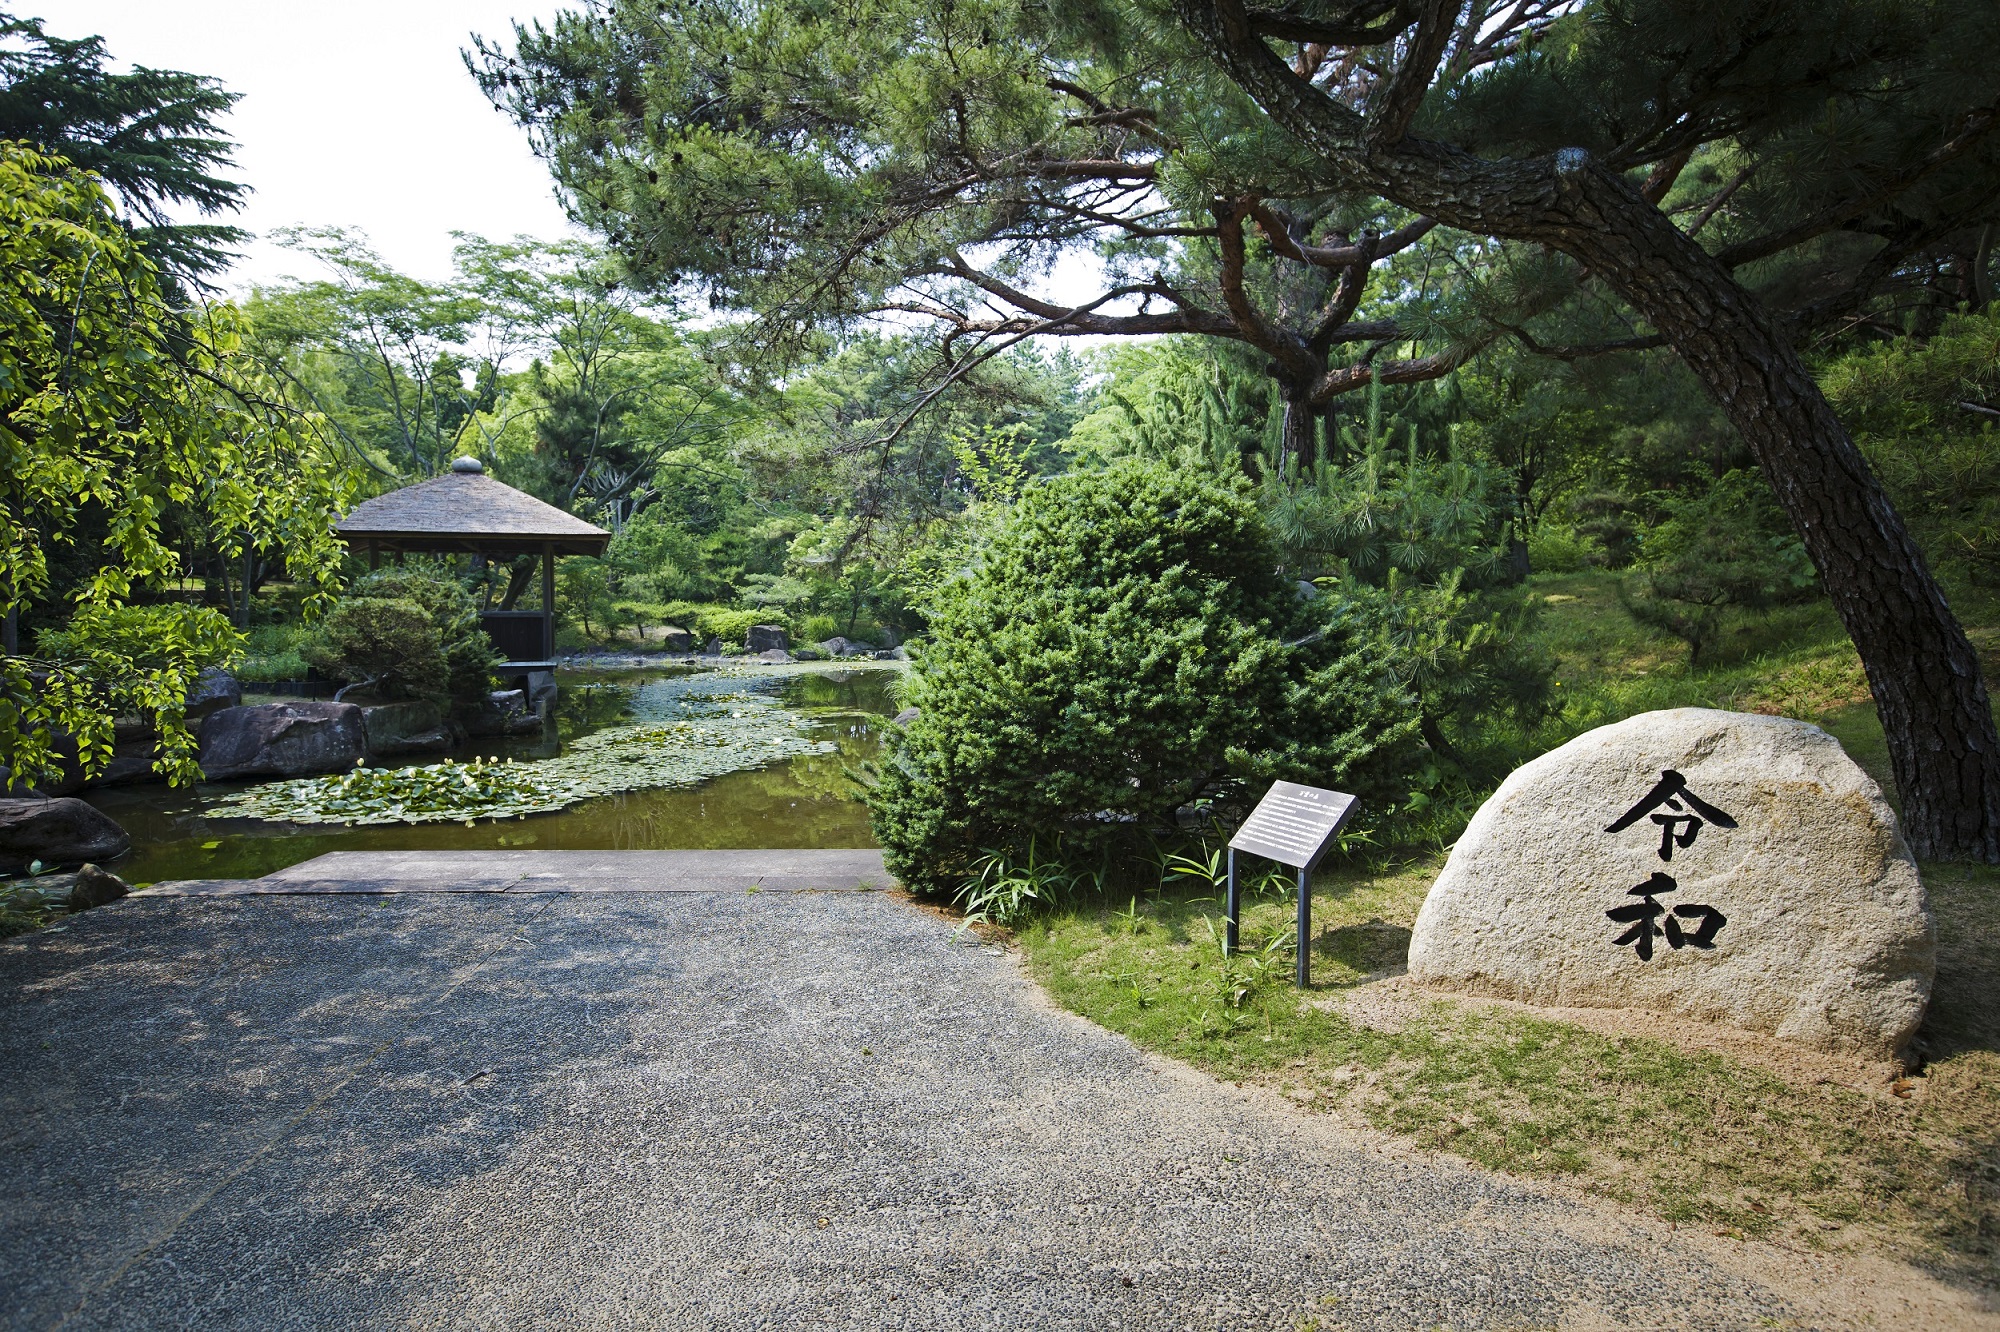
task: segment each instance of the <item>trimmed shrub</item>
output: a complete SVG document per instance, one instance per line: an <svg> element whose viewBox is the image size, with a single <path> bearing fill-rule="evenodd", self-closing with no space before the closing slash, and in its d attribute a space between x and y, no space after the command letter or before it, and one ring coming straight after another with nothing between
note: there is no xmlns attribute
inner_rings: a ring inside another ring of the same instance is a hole
<svg viewBox="0 0 2000 1332"><path fill-rule="evenodd" d="M903 733L871 798L874 827L894 873L917 890L947 893L968 880L982 855L1020 853L1034 845L1102 848L1125 835L1171 829L1181 806L1204 800L1239 809L1272 777L1353 786L1373 756L1412 732L1407 697L1376 668L1318 625L1279 561L1247 488L1135 460L1102 472L1062 477L1027 491L970 574L941 588L932 605L928 649L911 672L905 698L921 712Z"/></svg>
<svg viewBox="0 0 2000 1332"><path fill-rule="evenodd" d="M349 596L342 599L322 620L301 653L307 661L329 677L358 685L387 698L403 694L434 695L443 693L449 672L437 627L424 607L409 599Z"/></svg>
<svg viewBox="0 0 2000 1332"><path fill-rule="evenodd" d="M491 669L502 659L481 627L476 601L457 579L419 566L379 570L360 578L301 648L301 656L328 677L352 682L379 681L373 688L387 696L406 694L455 699L477 699L492 687ZM413 607L431 631L425 635L406 612ZM363 602L398 605L396 612Z"/></svg>

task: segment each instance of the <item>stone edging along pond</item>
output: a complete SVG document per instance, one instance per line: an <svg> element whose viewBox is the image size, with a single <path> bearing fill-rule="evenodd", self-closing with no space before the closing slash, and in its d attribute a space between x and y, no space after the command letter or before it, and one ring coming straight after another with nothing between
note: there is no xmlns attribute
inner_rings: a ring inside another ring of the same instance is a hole
<svg viewBox="0 0 2000 1332"><path fill-rule="evenodd" d="M211 812L216 817L248 817L302 824L385 825L508 819L556 811L592 798L637 790L693 785L715 777L799 755L833 751L833 743L806 738L808 719L766 696L742 688L747 679L801 672L768 668L749 671L719 671L655 681L641 691L630 721L570 741L560 756L535 761L479 760L396 768L358 768L346 774L264 783L218 803Z"/></svg>

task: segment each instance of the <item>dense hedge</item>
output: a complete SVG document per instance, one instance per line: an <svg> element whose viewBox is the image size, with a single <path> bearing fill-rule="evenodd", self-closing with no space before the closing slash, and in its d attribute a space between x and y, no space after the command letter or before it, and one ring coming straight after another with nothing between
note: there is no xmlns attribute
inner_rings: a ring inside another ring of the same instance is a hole
<svg viewBox="0 0 2000 1332"><path fill-rule="evenodd" d="M1029 490L971 572L935 597L927 649L914 668L907 700L921 710L891 752L871 802L876 833L902 881L931 892L956 888L983 850L1020 850L1033 838L1088 844L1174 827L1176 809L1201 799L1240 803L1274 776L1325 784L1364 779L1363 764L1412 729L1407 699L1388 679L1313 621L1315 607L1281 571L1264 525L1245 488L1133 461L1101 472L1063 477Z"/></svg>

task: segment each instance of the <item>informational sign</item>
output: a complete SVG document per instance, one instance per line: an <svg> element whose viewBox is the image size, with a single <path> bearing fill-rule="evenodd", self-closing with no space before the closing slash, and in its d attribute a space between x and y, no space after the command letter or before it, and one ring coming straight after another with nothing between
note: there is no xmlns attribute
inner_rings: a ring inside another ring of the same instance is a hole
<svg viewBox="0 0 2000 1332"><path fill-rule="evenodd" d="M1359 803L1353 795L1282 781L1275 782L1229 842L1225 953L1237 951L1241 901L1236 859L1238 851L1267 858L1296 868L1298 881L1295 982L1303 988L1310 982L1311 872L1331 847L1339 831Z"/></svg>
<svg viewBox="0 0 2000 1332"><path fill-rule="evenodd" d="M1357 804L1356 796L1284 781L1275 782L1228 844L1233 849L1260 856L1310 872L1330 848L1338 832Z"/></svg>

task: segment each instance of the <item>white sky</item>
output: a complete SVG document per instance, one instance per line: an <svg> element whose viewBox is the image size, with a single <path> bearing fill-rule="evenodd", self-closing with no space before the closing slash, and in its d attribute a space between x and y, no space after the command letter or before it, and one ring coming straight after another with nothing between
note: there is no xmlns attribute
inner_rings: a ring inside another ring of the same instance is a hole
<svg viewBox="0 0 2000 1332"><path fill-rule="evenodd" d="M546 18L565 6L550 0L14 0L14 13L39 17L52 37L102 36L117 66L144 65L212 76L243 96L224 126L238 146L235 177L256 190L235 223L259 235L225 285L240 289L287 274L312 275L313 262L267 243L261 235L288 223L362 228L390 264L417 277L448 277L453 229L506 238L518 233L552 239L569 231L545 167L529 152L524 134L485 101L460 61L471 32L508 39L511 19Z"/></svg>

